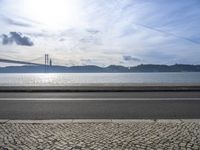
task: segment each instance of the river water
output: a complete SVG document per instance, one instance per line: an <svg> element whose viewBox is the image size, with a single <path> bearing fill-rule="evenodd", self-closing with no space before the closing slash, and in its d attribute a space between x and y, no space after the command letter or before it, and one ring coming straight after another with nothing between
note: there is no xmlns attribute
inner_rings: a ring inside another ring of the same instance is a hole
<svg viewBox="0 0 200 150"><path fill-rule="evenodd" d="M176 73L172 72L174 73L54 73L39 74L35 73L25 73L21 74L21 73L16 74L10 73L11 74L4 73L0 74L0 86L62 86L79 85L102 84L200 84L200 72L182 72Z"/></svg>

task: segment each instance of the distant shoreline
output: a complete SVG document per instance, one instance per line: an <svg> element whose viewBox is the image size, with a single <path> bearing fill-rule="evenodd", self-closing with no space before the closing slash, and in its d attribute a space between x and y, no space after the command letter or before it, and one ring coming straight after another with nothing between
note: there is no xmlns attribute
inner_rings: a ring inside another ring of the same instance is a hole
<svg viewBox="0 0 200 150"><path fill-rule="evenodd" d="M200 65L179 64L171 65L164 65L146 64L141 64L141 65L129 67L115 65L111 65L106 67L101 67L93 65L77 66L73 66L69 67L65 66L54 66L36 65L14 66L0 67L0 73L151 73L164 72L162 73L169 72L200 72Z"/></svg>

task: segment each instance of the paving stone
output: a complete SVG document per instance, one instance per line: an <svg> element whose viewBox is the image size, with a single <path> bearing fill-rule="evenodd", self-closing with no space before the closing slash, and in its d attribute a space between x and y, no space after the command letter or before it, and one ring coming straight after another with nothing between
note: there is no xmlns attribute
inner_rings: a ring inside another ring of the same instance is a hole
<svg viewBox="0 0 200 150"><path fill-rule="evenodd" d="M34 122L26 121L22 122L16 121L9 121L4 123L0 123L0 150L13 149L42 149L73 150L91 150L89 149L98 150L105 150L109 149L118 150L140 150L147 149L151 150L156 149L184 149L188 150L193 149L200 149L200 125L198 122L157 121L142 121L144 120L132 121L126 120L125 122L117 121L102 121L104 120L86 122L86 121L78 120L74 122L68 121L67 122L63 121L57 123L53 121L45 122Z"/></svg>

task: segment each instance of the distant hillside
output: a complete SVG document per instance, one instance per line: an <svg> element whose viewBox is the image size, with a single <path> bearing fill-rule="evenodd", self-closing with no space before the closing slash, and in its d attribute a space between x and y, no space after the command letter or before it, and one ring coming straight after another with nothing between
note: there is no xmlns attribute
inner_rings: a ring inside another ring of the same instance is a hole
<svg viewBox="0 0 200 150"><path fill-rule="evenodd" d="M130 71L133 72L200 72L200 65L194 65L180 64L170 65L172 66L164 65L159 65L148 64L144 65L139 65L135 67L131 67Z"/></svg>
<svg viewBox="0 0 200 150"><path fill-rule="evenodd" d="M14 66L4 67L0 67L0 73L46 73L44 72L53 73L104 73L108 73L133 72L200 72L200 65L190 65L184 64L166 65L142 64L137 66L131 67L128 68L128 67L113 65L111 65L107 67L101 67L92 65L80 66L73 66L69 67L63 66L49 66L45 68L45 66L32 66L28 65L24 66Z"/></svg>

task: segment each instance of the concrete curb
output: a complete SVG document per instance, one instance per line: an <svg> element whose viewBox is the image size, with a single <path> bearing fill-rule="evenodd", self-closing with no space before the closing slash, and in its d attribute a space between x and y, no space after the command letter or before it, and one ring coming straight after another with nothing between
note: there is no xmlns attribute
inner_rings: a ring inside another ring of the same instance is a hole
<svg viewBox="0 0 200 150"><path fill-rule="evenodd" d="M155 122L162 123L182 123L182 120L172 119L160 119L162 120L158 120ZM192 120L191 121L192 123ZM200 121L200 120L199 119L199 121Z"/></svg>
<svg viewBox="0 0 200 150"><path fill-rule="evenodd" d="M3 124L8 122L10 120L2 119L0 120L0 124Z"/></svg>
<svg viewBox="0 0 200 150"><path fill-rule="evenodd" d="M108 119L73 119L73 123L93 123L91 122L96 123L97 123L106 122L104 123L112 122L112 120Z"/></svg>
<svg viewBox="0 0 200 150"><path fill-rule="evenodd" d="M4 119L6 120L0 120L0 124L11 123L17 123L34 124L44 124L48 123L52 124L67 123L191 123L199 123L200 125L200 119L161 119L157 120L143 119L124 119L126 120L120 119L87 119L72 119L54 120L8 120Z"/></svg>
<svg viewBox="0 0 200 150"><path fill-rule="evenodd" d="M117 119L113 119L112 122L115 123L138 123L136 122L140 123L142 122L145 123L151 123L156 122L154 120L142 119L123 119L125 120Z"/></svg>
<svg viewBox="0 0 200 150"><path fill-rule="evenodd" d="M51 123L52 124L57 123L55 124L59 123L57 124L62 123L72 123L73 120L69 119L65 119L67 120L10 120L6 122L9 123L18 123L33 124L41 124L39 123L46 124Z"/></svg>
<svg viewBox="0 0 200 150"><path fill-rule="evenodd" d="M200 119L181 119L182 122L192 122L199 123L200 125Z"/></svg>
<svg viewBox="0 0 200 150"><path fill-rule="evenodd" d="M101 85L87 86L55 86L49 87L47 86L41 87L21 86L13 86L9 87L5 86L0 86L0 92L142 92L149 91L147 92L162 91L200 91L200 85L170 85L166 84L160 85L103 85L99 84Z"/></svg>

